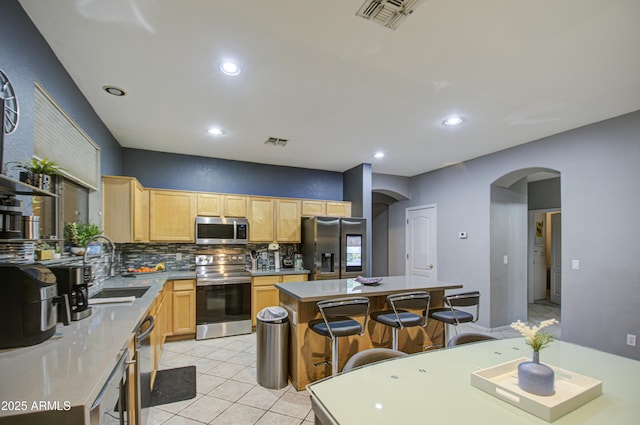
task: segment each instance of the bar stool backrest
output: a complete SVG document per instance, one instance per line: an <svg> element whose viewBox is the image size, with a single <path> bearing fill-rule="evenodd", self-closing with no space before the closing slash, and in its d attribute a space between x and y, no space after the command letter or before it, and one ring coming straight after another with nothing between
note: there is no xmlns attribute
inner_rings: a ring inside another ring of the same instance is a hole
<svg viewBox="0 0 640 425"><path fill-rule="evenodd" d="M476 306L476 310L475 317L473 322L476 322L479 318L479 309L480 295L479 291L471 291L473 292L460 293L456 294L448 295L444 297L444 302L451 308L455 315L454 307L471 307Z"/></svg>
<svg viewBox="0 0 640 425"><path fill-rule="evenodd" d="M367 297L348 297L346 298L331 299L317 302L317 306L329 330L331 329L329 319L334 319L342 317L349 317L353 316L364 315L364 322L362 325L362 333L359 335L363 335L366 327L369 314L370 302Z"/></svg>
<svg viewBox="0 0 640 425"><path fill-rule="evenodd" d="M423 291L417 291L417 292L394 294L387 296L387 301L394 311L397 317L398 315L398 310L422 310L423 321L422 325L426 326L428 319L427 313L429 309L430 299L430 293ZM398 316L398 321L402 326L402 322Z"/></svg>

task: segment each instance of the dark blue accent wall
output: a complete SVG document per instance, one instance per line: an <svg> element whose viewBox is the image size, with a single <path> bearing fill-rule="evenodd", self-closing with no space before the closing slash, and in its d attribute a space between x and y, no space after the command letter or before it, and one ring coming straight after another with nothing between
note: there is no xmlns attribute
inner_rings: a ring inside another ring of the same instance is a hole
<svg viewBox="0 0 640 425"><path fill-rule="evenodd" d="M334 200L343 200L343 173L327 171L269 165L205 157L124 148L122 174L135 177L146 187L198 191L270 196Z"/></svg>
<svg viewBox="0 0 640 425"><path fill-rule="evenodd" d="M99 118L75 84L23 9L17 0L1 0L0 11L0 68L9 76L17 95L20 111L19 125L16 131L5 138L5 149L4 162L26 160L33 155L34 81L38 81L65 111L91 138L101 148L101 168L102 174L116 175L121 173L121 147Z"/></svg>

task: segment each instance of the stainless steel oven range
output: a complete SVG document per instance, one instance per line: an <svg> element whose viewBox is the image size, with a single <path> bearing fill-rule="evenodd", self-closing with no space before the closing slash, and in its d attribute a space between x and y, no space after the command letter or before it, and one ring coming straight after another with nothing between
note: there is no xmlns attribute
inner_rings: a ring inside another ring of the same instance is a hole
<svg viewBox="0 0 640 425"><path fill-rule="evenodd" d="M227 249L205 254L196 255L196 340L251 333L252 329L251 320L251 274L246 268L246 262L244 249Z"/></svg>

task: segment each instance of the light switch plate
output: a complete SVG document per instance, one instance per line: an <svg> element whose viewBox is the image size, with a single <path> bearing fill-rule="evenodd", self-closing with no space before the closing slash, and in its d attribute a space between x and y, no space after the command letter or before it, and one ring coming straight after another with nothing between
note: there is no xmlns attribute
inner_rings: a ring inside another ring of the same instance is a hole
<svg viewBox="0 0 640 425"><path fill-rule="evenodd" d="M572 262L572 269L575 270L579 270L580 268L580 260L576 259L573 259Z"/></svg>

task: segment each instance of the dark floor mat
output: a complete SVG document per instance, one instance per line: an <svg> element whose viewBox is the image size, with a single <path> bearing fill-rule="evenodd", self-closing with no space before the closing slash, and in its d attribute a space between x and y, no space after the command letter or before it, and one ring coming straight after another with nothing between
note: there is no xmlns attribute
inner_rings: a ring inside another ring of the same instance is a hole
<svg viewBox="0 0 640 425"><path fill-rule="evenodd" d="M196 366L187 366L178 368L162 370L157 371L153 389L148 397L142 396L142 403L143 407L155 406L170 403L191 399L196 396Z"/></svg>

